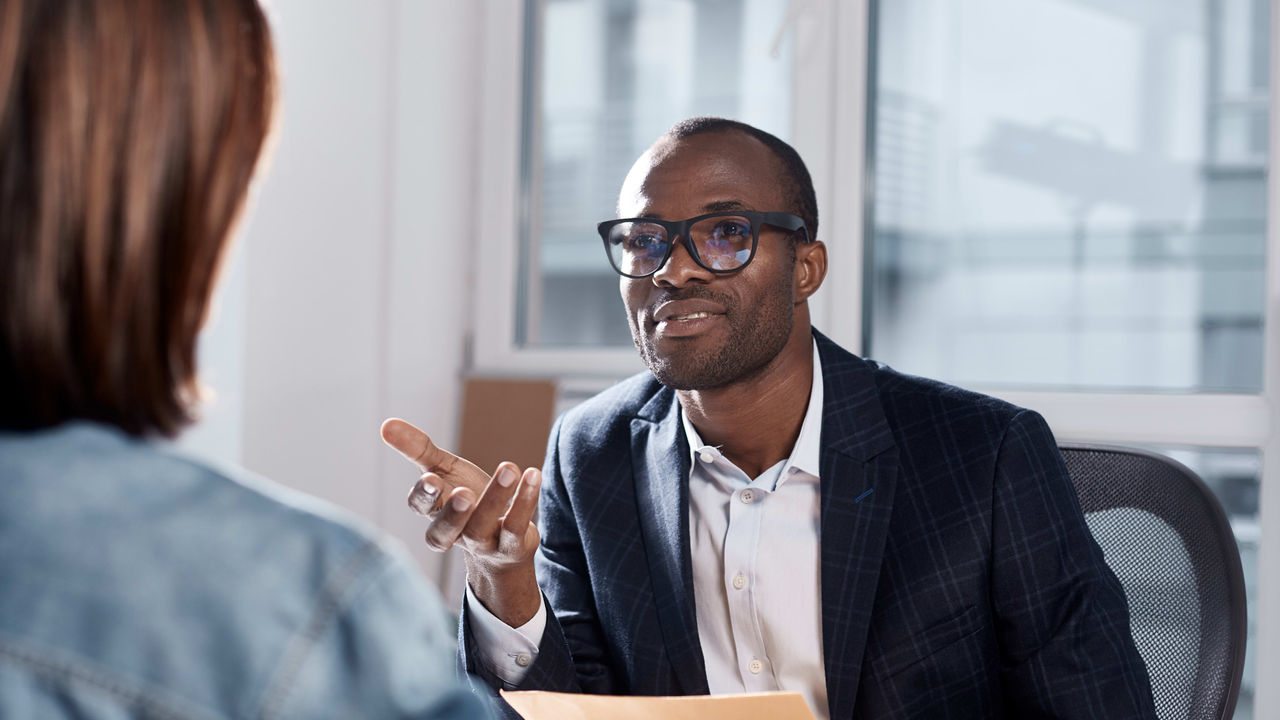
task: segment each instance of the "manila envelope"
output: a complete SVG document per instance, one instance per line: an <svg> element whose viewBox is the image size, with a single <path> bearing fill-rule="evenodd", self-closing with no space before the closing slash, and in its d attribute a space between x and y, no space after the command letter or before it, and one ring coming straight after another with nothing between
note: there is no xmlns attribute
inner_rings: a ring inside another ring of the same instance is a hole
<svg viewBox="0 0 1280 720"><path fill-rule="evenodd" d="M594 695L532 691L504 691L499 694L526 720L652 720L816 720L802 696L795 692L778 692L747 694L667 697Z"/></svg>

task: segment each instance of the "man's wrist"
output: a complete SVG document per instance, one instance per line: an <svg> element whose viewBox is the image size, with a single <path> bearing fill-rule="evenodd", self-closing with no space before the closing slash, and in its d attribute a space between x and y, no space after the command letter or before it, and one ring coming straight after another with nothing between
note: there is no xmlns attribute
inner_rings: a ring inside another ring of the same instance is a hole
<svg viewBox="0 0 1280 720"><path fill-rule="evenodd" d="M492 567L468 557L466 562L467 580L473 594L489 612L509 626L514 628L522 626L535 616L542 603L541 592L537 584L536 574L532 560L517 564Z"/></svg>

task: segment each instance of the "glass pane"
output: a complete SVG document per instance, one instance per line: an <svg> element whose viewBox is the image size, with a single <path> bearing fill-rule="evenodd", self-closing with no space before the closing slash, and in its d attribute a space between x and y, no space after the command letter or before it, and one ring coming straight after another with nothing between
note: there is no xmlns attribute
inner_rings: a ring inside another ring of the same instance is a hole
<svg viewBox="0 0 1280 720"><path fill-rule="evenodd" d="M1172 457L1195 471L1210 488L1222 504L1231 523L1240 550L1246 589L1248 631L1244 672L1235 715L1237 719L1254 718L1253 706L1256 684L1256 639L1258 580L1258 557L1260 536L1259 515L1259 500L1261 465L1261 453L1255 450L1199 448L1148 447L1153 451Z"/></svg>
<svg viewBox="0 0 1280 720"><path fill-rule="evenodd" d="M875 4L871 221L868 344L871 356L908 371L965 384L994 387L1257 392L1262 381L1269 57L1268 0L894 0Z"/></svg>
<svg viewBox="0 0 1280 720"><path fill-rule="evenodd" d="M527 5L530 23L525 67L533 69L526 80L524 181L529 202L522 223L522 284L519 295L517 341L524 346L630 346L631 341L618 291L618 281L595 230L596 222L615 217L616 196L627 170L645 148L676 121L701 114L728 117L753 124L785 139L790 137L792 52L789 33L782 33L788 0L531 0Z"/></svg>

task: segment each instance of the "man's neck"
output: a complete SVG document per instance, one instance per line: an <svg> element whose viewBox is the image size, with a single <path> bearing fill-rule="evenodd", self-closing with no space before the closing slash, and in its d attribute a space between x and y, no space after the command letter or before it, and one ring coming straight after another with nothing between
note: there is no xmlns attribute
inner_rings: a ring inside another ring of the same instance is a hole
<svg viewBox="0 0 1280 720"><path fill-rule="evenodd" d="M807 322L797 325L783 350L766 366L750 377L713 390L689 390L677 392L682 408L705 444L717 446L726 457L750 477L757 477L765 470L789 456L798 436L807 408L813 380L813 340L810 326Z"/></svg>

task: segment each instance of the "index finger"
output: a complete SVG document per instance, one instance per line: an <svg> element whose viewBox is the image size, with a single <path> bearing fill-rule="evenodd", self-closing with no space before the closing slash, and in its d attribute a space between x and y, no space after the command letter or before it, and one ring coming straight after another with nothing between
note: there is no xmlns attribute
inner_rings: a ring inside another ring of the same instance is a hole
<svg viewBox="0 0 1280 720"><path fill-rule="evenodd" d="M384 442L424 471L434 471L440 474L447 474L452 472L459 458L435 445L427 434L407 421L397 418L390 418L381 425L381 436Z"/></svg>

